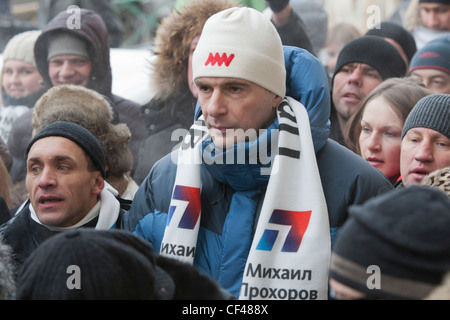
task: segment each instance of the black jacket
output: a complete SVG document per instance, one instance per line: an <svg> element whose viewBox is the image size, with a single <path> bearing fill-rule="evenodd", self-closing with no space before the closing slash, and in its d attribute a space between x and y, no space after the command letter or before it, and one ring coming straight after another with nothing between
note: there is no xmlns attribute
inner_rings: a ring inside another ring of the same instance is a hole
<svg viewBox="0 0 450 320"><path fill-rule="evenodd" d="M50 237L61 232L59 231L52 231L32 219L29 207L31 203L27 202L14 217L0 227L0 233L3 237L4 242L12 248L14 261L17 268L17 275L20 271L21 267L30 254L44 241ZM124 212L129 208L130 204L127 200L118 199L121 203L121 207L115 228L117 229L121 228L122 218ZM85 224L83 227L88 228L95 228L98 220L98 217Z"/></svg>

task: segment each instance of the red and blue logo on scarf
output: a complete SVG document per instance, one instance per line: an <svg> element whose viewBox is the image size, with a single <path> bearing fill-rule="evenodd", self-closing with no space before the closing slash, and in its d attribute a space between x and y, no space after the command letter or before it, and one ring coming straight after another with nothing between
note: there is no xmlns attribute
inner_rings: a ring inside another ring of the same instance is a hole
<svg viewBox="0 0 450 320"><path fill-rule="evenodd" d="M311 211L302 211L298 212L294 211L274 210L269 221L269 223L286 226L291 226L291 228L287 235L281 251L284 252L297 252L300 246L304 234L308 226L311 215ZM264 251L271 251L277 239L279 232L278 230L265 229L260 241L256 249Z"/></svg>
<svg viewBox="0 0 450 320"><path fill-rule="evenodd" d="M173 199L187 202L187 206L179 223L178 228L187 229L193 230L199 218L201 209L200 190L199 188L190 187L182 186L177 185L174 190L173 195ZM172 205L169 209L168 225L170 225L170 222L177 207Z"/></svg>

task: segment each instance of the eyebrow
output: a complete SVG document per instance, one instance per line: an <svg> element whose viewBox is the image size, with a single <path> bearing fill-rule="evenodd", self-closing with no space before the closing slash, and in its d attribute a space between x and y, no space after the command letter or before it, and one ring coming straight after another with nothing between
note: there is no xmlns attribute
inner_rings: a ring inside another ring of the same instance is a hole
<svg viewBox="0 0 450 320"><path fill-rule="evenodd" d="M238 79L231 79L229 80L228 80L219 84L221 87L226 86L231 86L235 85L244 86L250 86L248 85L250 84L245 81ZM202 86L208 86L212 85L210 83L206 83L200 79L198 79L195 81L196 85Z"/></svg>
<svg viewBox="0 0 450 320"><path fill-rule="evenodd" d="M383 125L385 126L381 126L381 128L386 129L403 129L398 126L394 125ZM361 125L365 124L371 126L373 126L367 121L362 119L361 121Z"/></svg>
<svg viewBox="0 0 450 320"><path fill-rule="evenodd" d="M76 162L72 157L68 156L55 156L53 160L51 161L54 163L60 163L66 161L71 163L76 164ZM43 163L42 159L39 157L35 157L28 159L27 163L30 163L35 164L33 163L41 164Z"/></svg>

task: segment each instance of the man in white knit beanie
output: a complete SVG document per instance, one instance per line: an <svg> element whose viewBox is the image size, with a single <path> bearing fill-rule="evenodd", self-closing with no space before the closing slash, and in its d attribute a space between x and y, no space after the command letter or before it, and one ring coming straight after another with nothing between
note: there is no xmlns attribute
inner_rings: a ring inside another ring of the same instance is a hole
<svg viewBox="0 0 450 320"><path fill-rule="evenodd" d="M228 129L230 135L238 129L249 130L266 129L276 117L276 109L286 94L286 74L281 40L276 30L268 19L255 10L248 8L232 8L223 11L211 17L205 24L200 40L194 53L193 60L194 81L200 91L199 100L208 129L215 129L211 133L216 146L220 147L217 137L225 134ZM219 103L212 91L234 102L235 107L229 108L226 119L222 115ZM233 135L228 141L233 145L237 141ZM247 100L243 102L244 93ZM265 38L258 37L261 33ZM250 96L258 100L249 99Z"/></svg>
<svg viewBox="0 0 450 320"><path fill-rule="evenodd" d="M335 231L346 218L345 208L351 203L364 202L368 197L393 186L385 177L361 158L338 144L328 140L316 157L307 108L289 95L290 79L299 80L298 87L314 83L320 86L328 83L324 69L319 60L306 51L299 48L295 55L286 57L280 38L272 22L257 10L245 7L225 9L210 17L205 24L192 59L193 78L198 90L198 106L195 122L179 147L155 165L136 193L131 209L124 216L122 227L148 240L161 255L171 257L193 265L216 281L234 296L241 299L327 299L330 250ZM301 65L315 73L297 72L287 66L288 62ZM305 93L309 104L321 98L320 93Z"/></svg>

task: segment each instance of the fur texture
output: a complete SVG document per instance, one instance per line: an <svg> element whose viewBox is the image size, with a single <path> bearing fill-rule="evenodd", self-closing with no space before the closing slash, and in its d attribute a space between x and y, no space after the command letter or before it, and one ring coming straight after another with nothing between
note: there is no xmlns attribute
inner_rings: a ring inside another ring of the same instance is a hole
<svg viewBox="0 0 450 320"><path fill-rule="evenodd" d="M450 199L450 167L445 167L447 168L439 169L431 173L422 180L422 185L437 188L445 193Z"/></svg>
<svg viewBox="0 0 450 320"><path fill-rule="evenodd" d="M32 115L33 136L38 132L48 125L56 121L68 121L76 123L87 129L96 136L102 145L105 153L107 165L107 182L113 186L122 195L127 187L129 181L129 177L133 164L133 158L129 146L131 135L130 131L126 124L112 124L113 114L112 107L109 103L103 96L92 90L77 86L69 85L51 88L36 104Z"/></svg>
<svg viewBox="0 0 450 320"><path fill-rule="evenodd" d="M12 251L10 247L3 242L3 239L0 235L0 300L10 300L14 298L16 290L16 286L14 278L15 271L14 265L12 261Z"/></svg>
<svg viewBox="0 0 450 320"><path fill-rule="evenodd" d="M192 41L194 37L201 34L204 24L209 17L216 13L231 7L240 6L239 4L230 0L193 0L187 4L178 12L164 18L161 23L157 31L155 41L155 51L156 59L152 60L151 66L150 88L155 91L155 99L166 99L173 94L179 93L184 88L188 86L187 79L187 75L190 47Z"/></svg>

